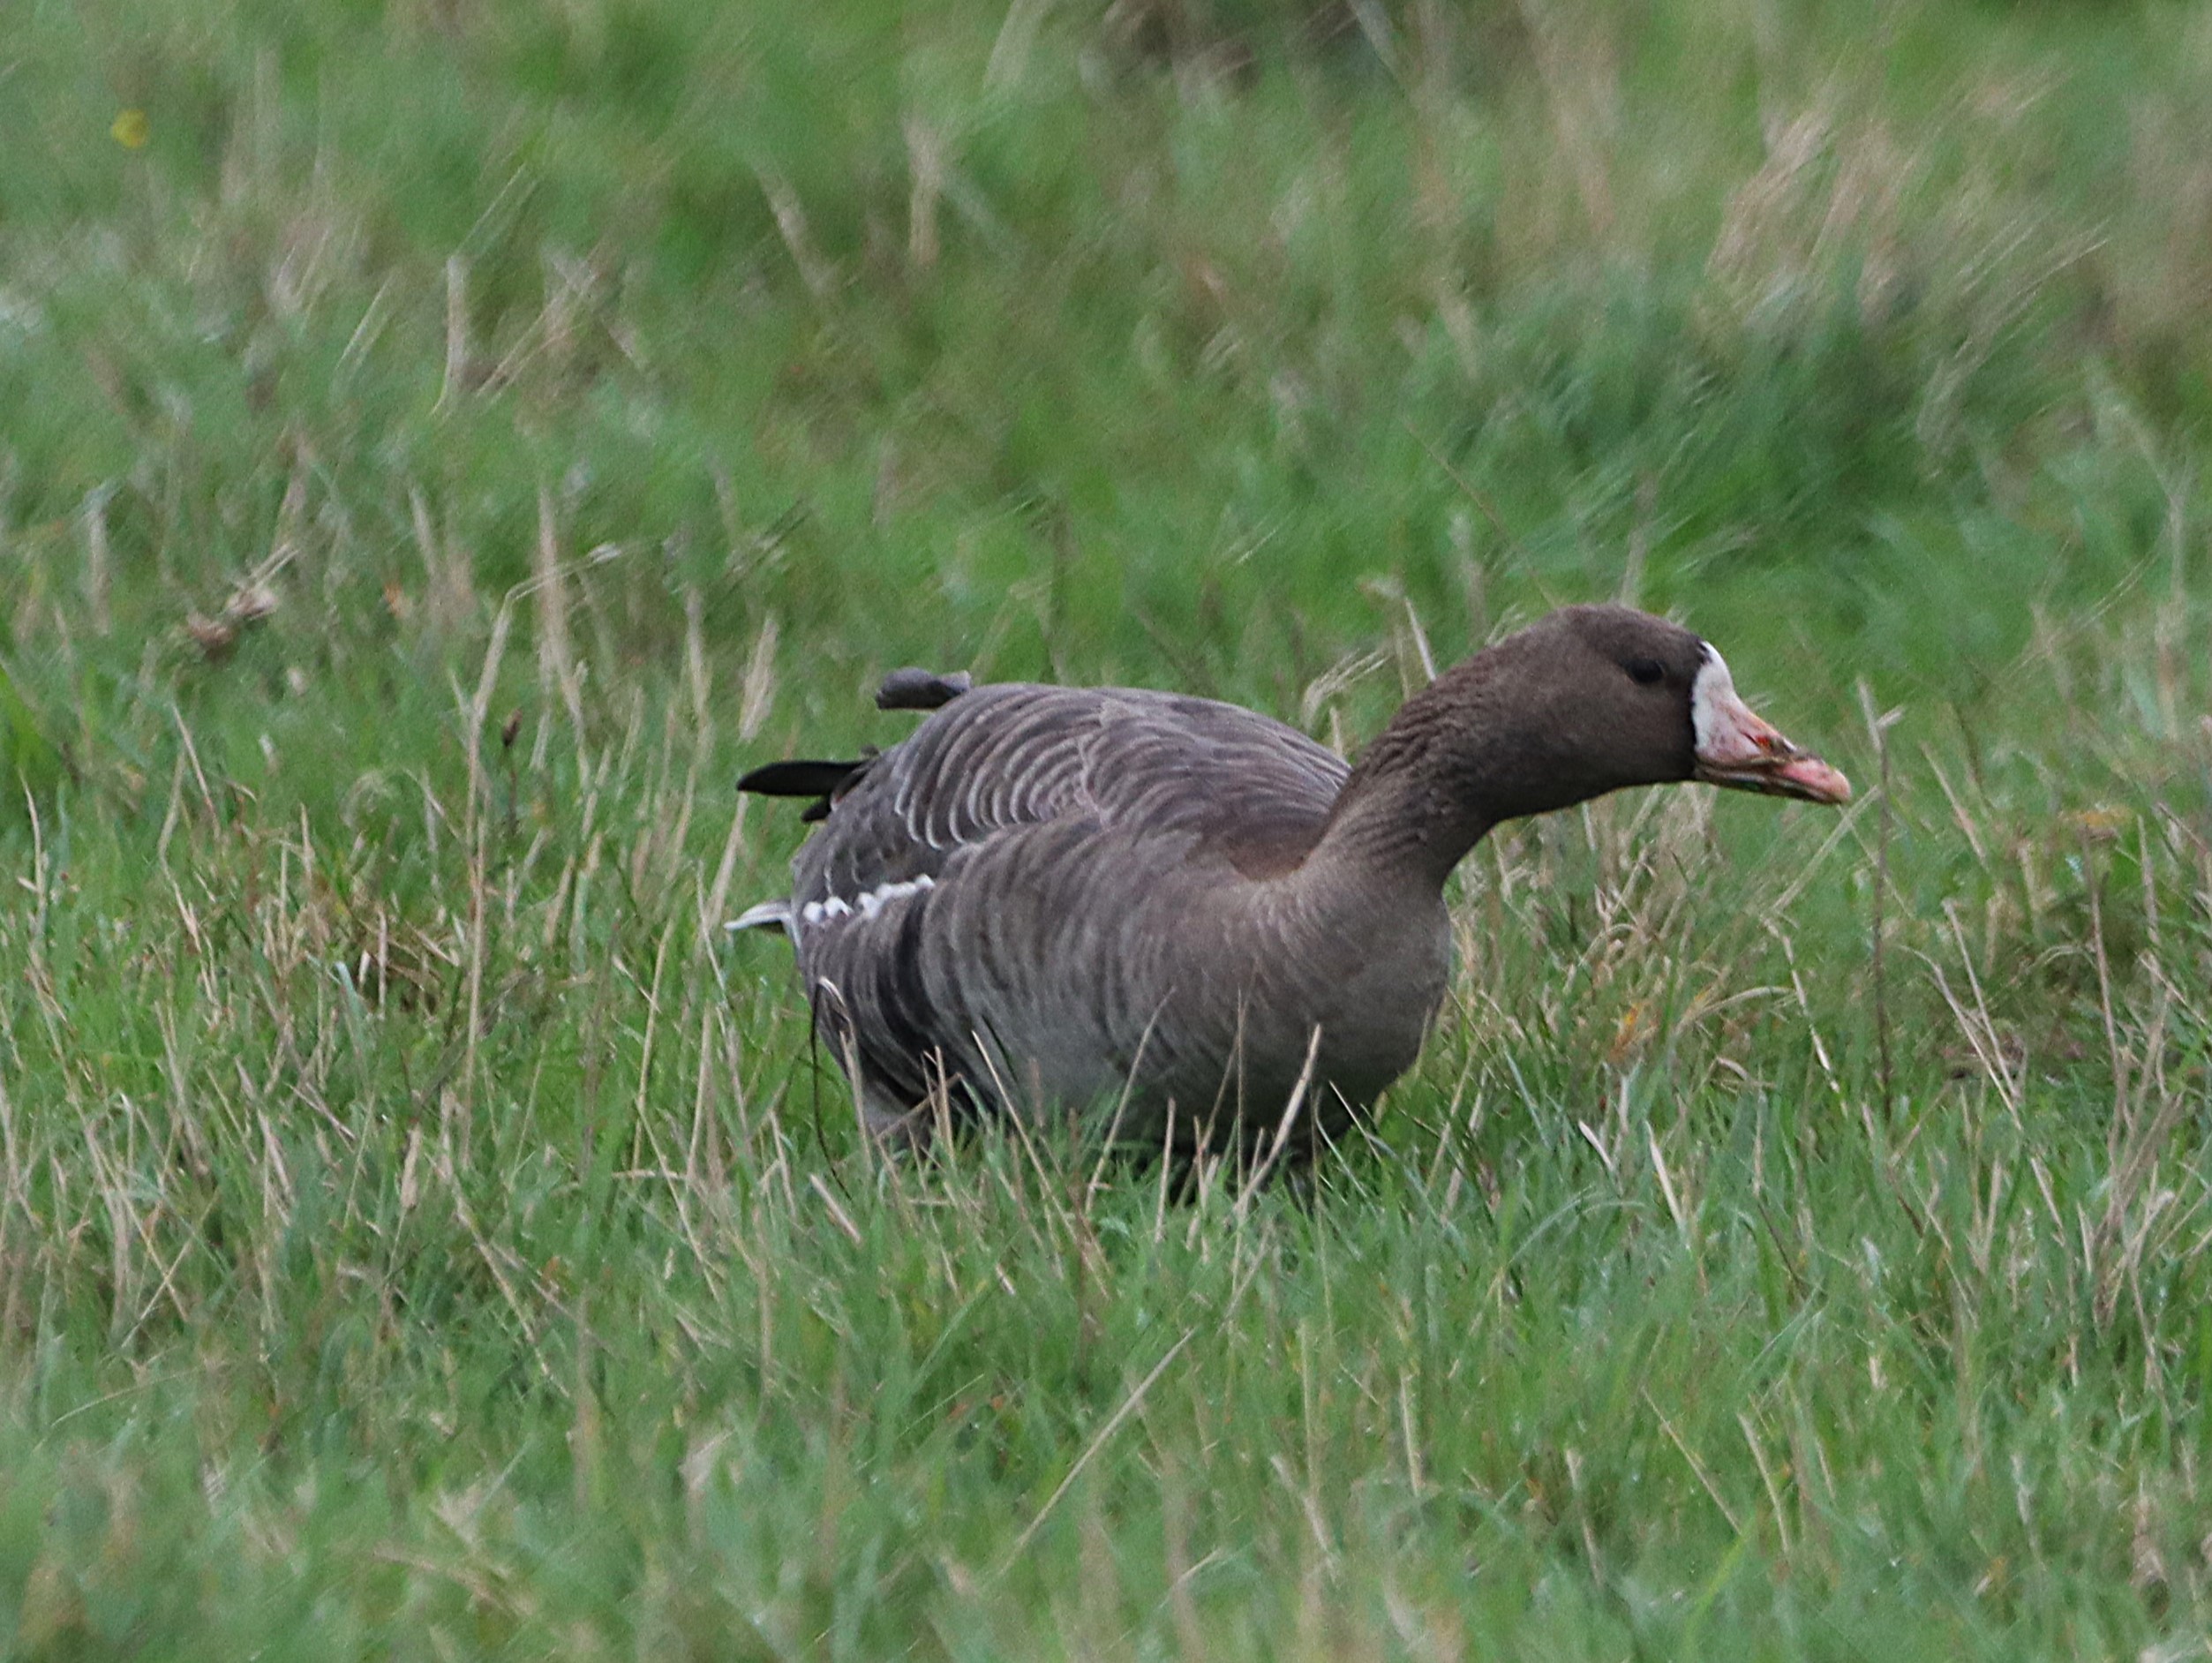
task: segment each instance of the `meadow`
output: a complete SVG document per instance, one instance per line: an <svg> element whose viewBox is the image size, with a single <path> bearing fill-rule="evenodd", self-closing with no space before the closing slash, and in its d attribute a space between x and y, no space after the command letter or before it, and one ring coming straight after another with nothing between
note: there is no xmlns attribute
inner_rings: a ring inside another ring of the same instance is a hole
<svg viewBox="0 0 2212 1663"><path fill-rule="evenodd" d="M16 1658L2146 1659L2212 1651L2212 13L2163 0L856 0L810 7L474 0L19 0L0 41L0 1654ZM732 790L749 764L896 739L867 696L893 666L1167 687L1250 703L1352 751L1431 671L1559 602L1621 597L1676 614L1721 645L1754 702L1860 784L1844 815L1690 789L1625 796L1493 836L1458 880L1459 980L1420 1067L1309 1181L1254 1187L1219 1169L1185 1197L1066 1126L980 1136L923 1163L873 1152L807 1025L784 944L720 927L783 883L797 816Z"/></svg>

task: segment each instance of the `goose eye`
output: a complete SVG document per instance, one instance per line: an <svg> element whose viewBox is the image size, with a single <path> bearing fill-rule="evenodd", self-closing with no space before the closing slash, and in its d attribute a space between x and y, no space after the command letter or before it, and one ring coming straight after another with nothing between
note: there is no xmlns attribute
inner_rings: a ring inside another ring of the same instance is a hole
<svg viewBox="0 0 2212 1663"><path fill-rule="evenodd" d="M1639 658L1630 662L1627 666L1629 674L1638 685L1650 686L1659 683L1664 677L1664 668L1658 661L1648 658Z"/></svg>

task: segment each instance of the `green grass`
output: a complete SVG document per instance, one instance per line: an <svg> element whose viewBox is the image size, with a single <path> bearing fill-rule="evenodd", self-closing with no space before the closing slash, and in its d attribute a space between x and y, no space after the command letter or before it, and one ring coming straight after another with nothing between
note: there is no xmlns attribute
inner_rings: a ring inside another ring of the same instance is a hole
<svg viewBox="0 0 2212 1663"><path fill-rule="evenodd" d="M2187 1658L2212 1630L2212 726L2207 444L2212 414L2212 28L2173 5L1327 5L1240 0L727 8L409 0L314 6L26 3L0 44L0 1652L42 1657ZM1492 839L1461 882L1462 981L1420 1069L1314 1183L1175 1200L1058 1129L888 1165L861 1147L776 942L725 939L720 921L777 886L801 827L729 788L753 761L894 738L865 691L894 664L1170 686L1240 699L1356 744L1423 673L1553 602L1622 593L1675 612L1725 646L1742 684L1862 785L1847 816L1686 792L1613 801Z"/></svg>

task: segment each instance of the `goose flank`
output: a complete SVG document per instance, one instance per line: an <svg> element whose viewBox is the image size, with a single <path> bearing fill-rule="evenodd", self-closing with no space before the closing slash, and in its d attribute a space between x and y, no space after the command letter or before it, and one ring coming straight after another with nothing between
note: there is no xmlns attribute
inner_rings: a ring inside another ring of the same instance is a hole
<svg viewBox="0 0 2212 1663"><path fill-rule="evenodd" d="M812 799L805 817L822 822L794 859L791 895L749 909L730 927L779 927L791 938L820 1038L856 1082L869 1126L885 1138L926 1138L937 1092L959 1117L1059 1106L1117 1114L1119 1137L1141 1143L1252 1140L1274 1132L1302 1078L1301 1110L1325 1138L1337 1134L1417 1057L1451 973L1445 880L1491 827L1629 787L1690 780L1831 804L1849 799L1845 776L1785 738L1741 701L1720 654L1688 628L1623 606L1566 607L1459 665L1406 703L1353 768L1290 726L1228 704L1149 690L994 683L901 669L884 682L879 706L934 712L904 741L854 763L779 762L745 775L740 790Z"/></svg>

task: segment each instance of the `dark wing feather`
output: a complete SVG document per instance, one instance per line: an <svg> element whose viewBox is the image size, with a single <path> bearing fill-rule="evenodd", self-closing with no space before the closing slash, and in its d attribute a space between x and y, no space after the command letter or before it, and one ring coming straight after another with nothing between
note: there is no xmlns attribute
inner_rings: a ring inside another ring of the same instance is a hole
<svg viewBox="0 0 2212 1663"><path fill-rule="evenodd" d="M839 761L793 759L766 764L746 772L737 782L737 791L774 796L826 796L834 793L866 764L865 761Z"/></svg>
<svg viewBox="0 0 2212 1663"><path fill-rule="evenodd" d="M973 682L966 671L940 674L909 666L891 672L882 682L875 699L878 709L934 711L969 690Z"/></svg>

